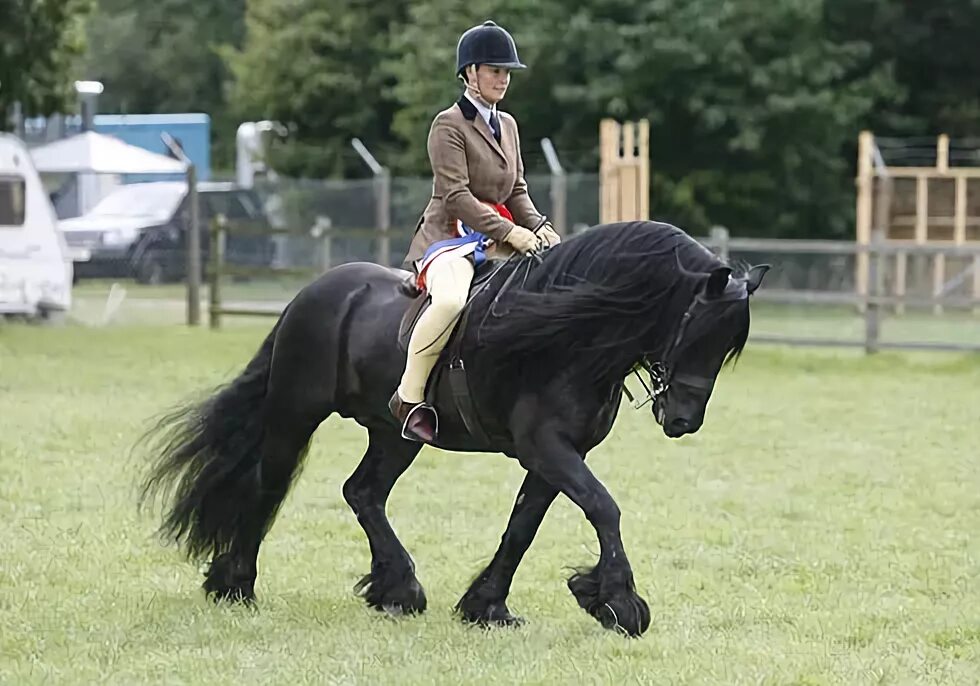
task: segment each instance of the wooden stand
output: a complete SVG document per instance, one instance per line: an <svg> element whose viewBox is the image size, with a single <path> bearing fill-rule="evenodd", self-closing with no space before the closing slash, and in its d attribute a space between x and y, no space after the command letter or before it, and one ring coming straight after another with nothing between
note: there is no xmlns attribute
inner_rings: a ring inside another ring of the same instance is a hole
<svg viewBox="0 0 980 686"><path fill-rule="evenodd" d="M868 245L871 241L872 227L884 227L883 240L888 243L913 245L944 244L964 245L980 243L980 167L949 167L949 137L944 134L938 136L936 146L936 163L934 167L888 167L880 157L876 158L876 144L871 132L861 131L858 142L858 161L856 219L856 239L859 245ZM980 300L980 272L974 263L952 266L943 254L936 253L932 259L931 293L935 297L942 295L948 272L972 270L973 297ZM891 285L894 296L904 296L909 286L909 258L904 252L897 252L894 257L894 276ZM869 258L863 253L857 256L855 280L858 295L867 295L869 286ZM913 255L912 276L917 276L917 269L926 269L926 264ZM898 185L903 182L910 188L904 193L899 192ZM938 314L942 312L942 306L936 305L933 310ZM902 312L902 306L896 304L896 310ZM889 192L881 193L883 184ZM973 192L973 207L969 194Z"/></svg>
<svg viewBox="0 0 980 686"><path fill-rule="evenodd" d="M603 119L600 124L600 223L645 219L649 219L649 124L647 119L621 124L611 119Z"/></svg>

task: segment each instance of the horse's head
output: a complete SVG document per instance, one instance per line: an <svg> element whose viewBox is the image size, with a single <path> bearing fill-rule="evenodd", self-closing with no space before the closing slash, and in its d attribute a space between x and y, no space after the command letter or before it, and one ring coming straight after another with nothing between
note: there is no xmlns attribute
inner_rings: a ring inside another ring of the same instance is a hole
<svg viewBox="0 0 980 686"><path fill-rule="evenodd" d="M652 412L668 437L675 438L698 431L701 426L717 375L725 362L738 354L746 342L749 326L749 297L760 285L769 266L761 265L752 268L742 276L734 277L730 267L718 267L708 274L698 275L693 297L669 337L666 346L657 351L655 360L648 354L642 363L649 373L654 386Z"/></svg>

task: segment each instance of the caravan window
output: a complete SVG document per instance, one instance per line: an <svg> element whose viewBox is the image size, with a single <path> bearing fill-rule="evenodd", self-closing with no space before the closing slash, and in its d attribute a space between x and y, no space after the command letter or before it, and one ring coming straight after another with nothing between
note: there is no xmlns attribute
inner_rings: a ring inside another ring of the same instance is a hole
<svg viewBox="0 0 980 686"><path fill-rule="evenodd" d="M23 177L10 175L0 175L0 226L23 226L25 218L25 181Z"/></svg>

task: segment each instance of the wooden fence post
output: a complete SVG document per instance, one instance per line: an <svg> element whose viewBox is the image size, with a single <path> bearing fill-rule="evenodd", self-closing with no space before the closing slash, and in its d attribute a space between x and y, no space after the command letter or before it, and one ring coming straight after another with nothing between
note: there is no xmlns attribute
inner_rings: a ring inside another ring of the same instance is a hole
<svg viewBox="0 0 980 686"><path fill-rule="evenodd" d="M907 289L908 256L906 252L902 251L895 254L895 268L894 295L901 299L906 295ZM904 314L905 310L905 305L901 302L896 302L894 308L896 314Z"/></svg>
<svg viewBox="0 0 980 686"><path fill-rule="evenodd" d="M200 322L201 247L200 238L200 228L196 169L194 164L188 164L186 176L189 194L190 214L187 241L187 323L191 326L198 326Z"/></svg>
<svg viewBox="0 0 980 686"><path fill-rule="evenodd" d="M226 218L221 214L212 219L210 241L210 260L211 264L209 286L209 299L210 307L209 314L210 328L217 330L221 325L221 311L222 303L220 286L225 254L226 236Z"/></svg>
<svg viewBox="0 0 980 686"><path fill-rule="evenodd" d="M884 261L883 248L890 223L891 192L892 188L891 180L886 174L880 174L873 207L874 227L871 234L870 249L868 264L868 292L865 298L865 349L868 354L879 351L881 307L879 299L884 293L883 285L884 279L883 269Z"/></svg>
<svg viewBox="0 0 980 686"><path fill-rule="evenodd" d="M878 352L880 336L880 307L877 299L881 292L879 288L881 259L882 254L880 249L884 241L884 234L880 228L875 228L872 232L868 255L868 287L864 295L865 339L865 353L870 354Z"/></svg>
<svg viewBox="0 0 980 686"><path fill-rule="evenodd" d="M310 235L319 241L316 248L317 267L321 273L325 272L331 267L332 257L332 224L329 217L321 216L317 216L314 226L310 230Z"/></svg>
<svg viewBox="0 0 980 686"><path fill-rule="evenodd" d="M933 311L934 315L941 315L945 309L940 301L942 297L945 280L946 270L946 254L938 253L934 256L933 267L933 282L932 295L937 301L933 306Z"/></svg>
<svg viewBox="0 0 980 686"><path fill-rule="evenodd" d="M728 229L723 226L713 226L710 230L710 236L712 245L716 247L718 251L718 255L721 260L727 263L730 258L729 241L730 235Z"/></svg>

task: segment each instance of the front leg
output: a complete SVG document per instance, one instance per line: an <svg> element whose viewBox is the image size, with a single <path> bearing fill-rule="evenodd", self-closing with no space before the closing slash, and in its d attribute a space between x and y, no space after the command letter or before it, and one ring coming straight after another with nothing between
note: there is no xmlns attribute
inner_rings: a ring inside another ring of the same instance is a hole
<svg viewBox="0 0 980 686"><path fill-rule="evenodd" d="M586 465L583 458L570 443L555 431L547 428L538 428L517 439L518 459L524 467L560 491L581 508L596 531L601 549L599 563L588 572L575 574L568 581L568 585L580 606L607 628L620 630L631 636L640 636L648 627L651 620L648 605L636 592L631 568L623 546L620 530L620 509L606 489Z"/></svg>
<svg viewBox="0 0 980 686"><path fill-rule="evenodd" d="M529 547L547 511L558 493L556 489L537 475L529 472L518 492L510 519L493 560L477 577L456 606L456 610L467 621L483 625L515 625L523 623L521 619L510 614L506 602L514 575L525 553Z"/></svg>

